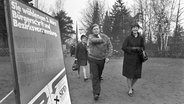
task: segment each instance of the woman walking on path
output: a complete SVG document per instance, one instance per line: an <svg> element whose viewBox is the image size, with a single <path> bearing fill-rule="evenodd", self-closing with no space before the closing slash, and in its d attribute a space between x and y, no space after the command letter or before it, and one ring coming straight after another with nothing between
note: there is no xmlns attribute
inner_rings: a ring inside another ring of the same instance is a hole
<svg viewBox="0 0 184 104"><path fill-rule="evenodd" d="M122 46L122 50L124 51L124 55L123 68L123 73L122 73L127 79L128 88L129 88L128 94L129 96L133 96L134 92L133 87L136 82L140 77L141 79L142 67L141 54L142 50L145 50L144 42L144 38L138 33L139 26L138 24L134 24L131 28L132 32L131 31L131 35L128 36L125 40Z"/></svg>
<svg viewBox="0 0 184 104"><path fill-rule="evenodd" d="M80 67L78 70L78 76L80 79L80 73L81 67L83 71L84 81L88 80L86 68L87 64L87 37L84 35L81 36L81 41L77 46L77 51L76 49L77 53L76 51L76 57L78 61L78 63Z"/></svg>
<svg viewBox="0 0 184 104"><path fill-rule="evenodd" d="M112 45L109 37L104 34L100 33L100 30L99 25L95 24L93 25L92 26L92 34L89 35L88 42L88 59L90 66L90 71L92 79L92 86L93 90L94 100L98 100L100 94L101 88L101 84L100 86L101 81L101 77L104 67L105 62L108 62L109 60L109 58L112 53Z"/></svg>

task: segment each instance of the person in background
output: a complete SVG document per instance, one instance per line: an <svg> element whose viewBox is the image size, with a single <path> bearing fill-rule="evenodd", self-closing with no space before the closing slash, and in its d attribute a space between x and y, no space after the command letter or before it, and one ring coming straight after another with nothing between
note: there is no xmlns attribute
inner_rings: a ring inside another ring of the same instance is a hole
<svg viewBox="0 0 184 104"><path fill-rule="evenodd" d="M127 82L129 90L128 91L128 95L132 97L134 93L134 91L133 87L135 83L136 83L139 78L141 78L142 68L142 63L140 55L141 55L141 51L144 50L145 50L144 39L139 33L138 31L139 29L139 25L136 23L131 26L131 30L132 30L130 35L126 38L122 46L122 50L124 51L124 55L123 68L122 75L126 77L127 78Z"/></svg>
<svg viewBox="0 0 184 104"><path fill-rule="evenodd" d="M81 68L83 71L84 81L88 80L86 67L87 65L87 36L83 35L81 37L81 42L78 43L76 53L76 57L78 61L78 63L80 67L78 70L78 76L80 79L80 72Z"/></svg>
<svg viewBox="0 0 184 104"><path fill-rule="evenodd" d="M90 71L92 79L92 85L94 100L98 100L100 94L101 88L101 84L100 86L101 81L101 77L104 67L105 62L107 62L109 61L109 57L112 55L113 49L110 39L107 35L100 33L100 29L98 24L93 24L91 28L92 30L92 34L89 34L88 39L88 59L90 67Z"/></svg>
<svg viewBox="0 0 184 104"><path fill-rule="evenodd" d="M75 44L72 44L70 47L70 56L74 56L75 54Z"/></svg>

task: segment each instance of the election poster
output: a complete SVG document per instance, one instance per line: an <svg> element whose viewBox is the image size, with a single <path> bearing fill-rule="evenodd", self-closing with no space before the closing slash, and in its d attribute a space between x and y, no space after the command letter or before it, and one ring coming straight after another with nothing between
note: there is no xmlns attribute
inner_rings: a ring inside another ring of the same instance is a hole
<svg viewBox="0 0 184 104"><path fill-rule="evenodd" d="M67 78L62 48L62 44L60 34L59 25L57 20L49 15L41 11L36 8L32 7L17 0L5 0L4 3L5 4L6 22L8 31L10 52L15 79L15 91L16 99L18 104L71 104L71 102Z"/></svg>

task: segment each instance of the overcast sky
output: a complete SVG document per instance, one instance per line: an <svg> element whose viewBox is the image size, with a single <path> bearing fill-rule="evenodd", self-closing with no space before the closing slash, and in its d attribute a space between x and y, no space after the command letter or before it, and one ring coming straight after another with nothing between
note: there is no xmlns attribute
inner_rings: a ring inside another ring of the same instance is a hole
<svg viewBox="0 0 184 104"><path fill-rule="evenodd" d="M79 24L82 14L81 16L82 10L83 10L85 9L87 4L88 0L66 0L64 4L64 10L68 13L68 17L69 15L73 20L74 24L75 24L77 20ZM105 0L106 4L105 5L106 9L108 9L112 7L112 4L113 6L116 0ZM133 4L132 0L122 0L128 5L126 6L131 6L129 5Z"/></svg>
<svg viewBox="0 0 184 104"><path fill-rule="evenodd" d="M75 27L75 24L77 20L80 25L80 20L82 16L82 9L83 11L86 7L88 0L61 0L63 3L61 8L67 12L68 16L70 16L72 19ZM49 11L49 10L51 7L54 11L55 9L56 0L38 0L41 5L45 6L44 10L45 8L46 10L44 11ZM114 4L116 0L105 0L106 4L105 3L106 9L110 9ZM126 3L125 4L128 8L132 8L133 4L134 4L134 0L124 0L122 1ZM184 7L184 0L181 0L182 3L182 7ZM184 19L184 12L182 16ZM184 20L183 19L183 23L182 25L184 24Z"/></svg>

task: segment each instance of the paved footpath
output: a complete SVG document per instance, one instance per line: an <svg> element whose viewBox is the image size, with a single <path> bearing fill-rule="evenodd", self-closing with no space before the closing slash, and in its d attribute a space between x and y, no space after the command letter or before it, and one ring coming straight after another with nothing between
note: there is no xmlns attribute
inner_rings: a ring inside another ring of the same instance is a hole
<svg viewBox="0 0 184 104"><path fill-rule="evenodd" d="M69 57L67 57L65 61L66 61L66 65L71 96L73 104L184 104L184 59L161 58L151 58L146 62L144 63L143 68L142 79L138 80L138 81L135 86L135 94L132 98L127 95L127 91L126 78L121 75L122 71L122 66L123 58L115 59L111 59L111 61L107 64L106 64L103 75L104 80L101 82L102 88L101 95L98 101L95 102L92 95L91 80L84 82L82 78L78 79L77 76L77 72L73 72L71 69L72 61L73 63L73 58Z"/></svg>

